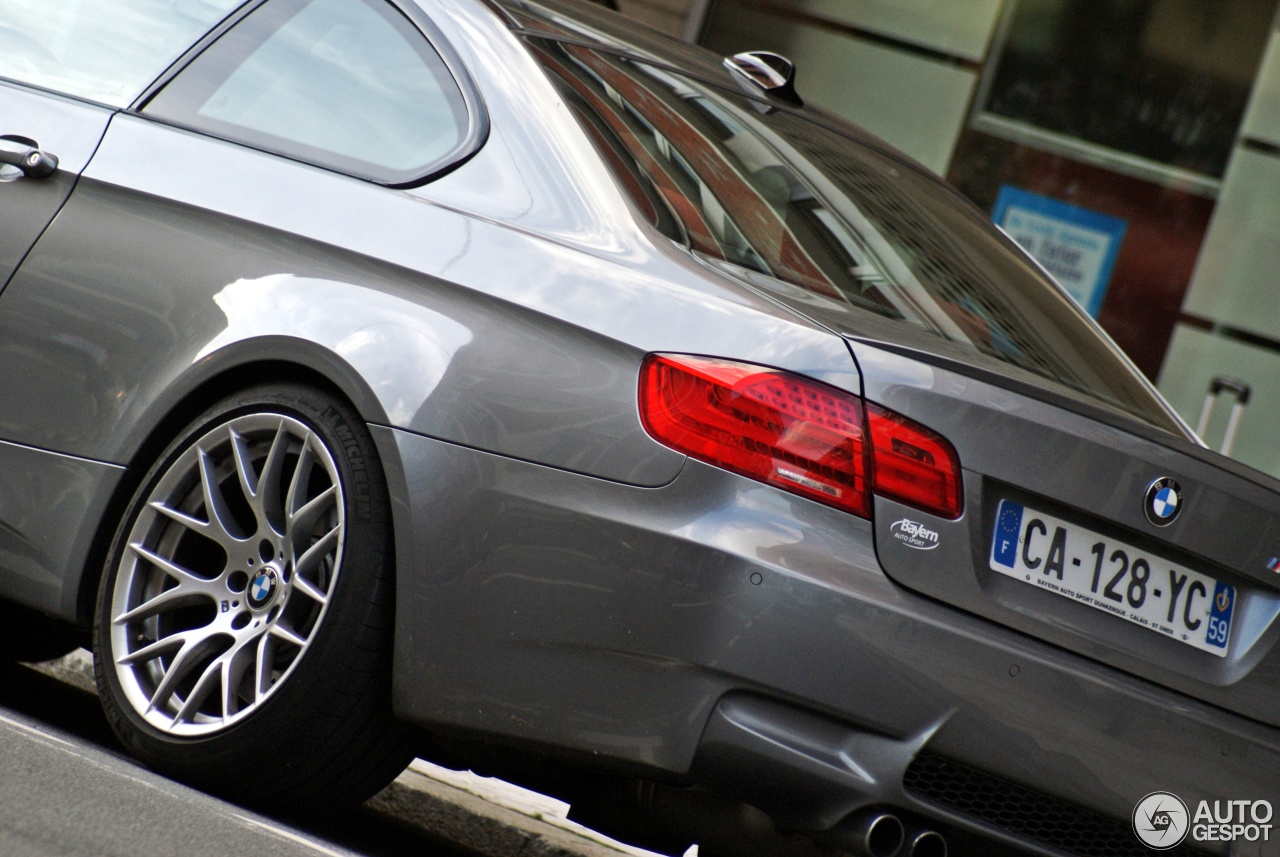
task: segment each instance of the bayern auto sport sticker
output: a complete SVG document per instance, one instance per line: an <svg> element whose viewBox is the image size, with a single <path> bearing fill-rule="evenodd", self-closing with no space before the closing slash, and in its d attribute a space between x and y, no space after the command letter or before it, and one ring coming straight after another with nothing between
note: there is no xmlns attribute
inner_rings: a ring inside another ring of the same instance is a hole
<svg viewBox="0 0 1280 857"><path fill-rule="evenodd" d="M938 533L917 522L904 518L892 524L890 528L894 538L902 542L908 547L918 550L931 550L939 546L939 537Z"/></svg>

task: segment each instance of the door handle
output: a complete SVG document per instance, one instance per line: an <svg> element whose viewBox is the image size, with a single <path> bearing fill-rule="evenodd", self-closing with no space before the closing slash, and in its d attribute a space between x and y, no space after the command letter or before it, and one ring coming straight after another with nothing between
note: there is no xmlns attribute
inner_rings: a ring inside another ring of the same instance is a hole
<svg viewBox="0 0 1280 857"><path fill-rule="evenodd" d="M0 138L0 163L17 167L25 176L35 179L45 178L51 175L58 169L58 158L52 154L21 142L6 138Z"/></svg>

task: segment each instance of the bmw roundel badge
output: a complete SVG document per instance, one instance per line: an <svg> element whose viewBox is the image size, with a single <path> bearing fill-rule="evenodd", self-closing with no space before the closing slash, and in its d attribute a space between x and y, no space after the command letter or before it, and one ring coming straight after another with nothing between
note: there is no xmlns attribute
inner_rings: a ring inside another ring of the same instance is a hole
<svg viewBox="0 0 1280 857"><path fill-rule="evenodd" d="M1151 524L1162 527L1171 524L1177 517L1181 510L1183 501L1181 488L1175 480L1169 477L1163 477L1151 483L1145 494L1144 511L1147 519Z"/></svg>
<svg viewBox="0 0 1280 857"><path fill-rule="evenodd" d="M275 570L269 567L264 567L251 580L248 591L248 599L250 607L257 609L265 605L271 598L275 591L277 583L277 576Z"/></svg>

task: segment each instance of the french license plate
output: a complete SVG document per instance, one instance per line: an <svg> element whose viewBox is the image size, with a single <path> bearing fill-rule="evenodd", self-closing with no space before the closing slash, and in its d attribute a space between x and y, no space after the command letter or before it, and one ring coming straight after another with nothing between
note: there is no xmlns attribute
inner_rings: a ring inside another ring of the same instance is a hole
<svg viewBox="0 0 1280 857"><path fill-rule="evenodd" d="M1226 654L1236 594L1234 587L1191 569L1176 565L1084 528L1004 499L998 512L989 563L991 569L1119 617L1220 657Z"/></svg>

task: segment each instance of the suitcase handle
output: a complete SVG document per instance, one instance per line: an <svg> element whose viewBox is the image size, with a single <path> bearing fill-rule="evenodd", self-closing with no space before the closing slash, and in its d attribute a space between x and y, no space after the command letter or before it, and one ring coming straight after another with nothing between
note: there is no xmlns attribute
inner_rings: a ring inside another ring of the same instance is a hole
<svg viewBox="0 0 1280 857"><path fill-rule="evenodd" d="M1229 455L1233 446L1243 411L1251 396L1251 388L1248 383L1226 376L1216 376L1211 380L1195 434L1202 438L1208 427L1213 409L1223 391L1232 394L1236 400L1232 409L1223 438L1221 451L1222 455Z"/></svg>
<svg viewBox="0 0 1280 857"><path fill-rule="evenodd" d="M1216 376L1212 380L1209 387L1209 396L1216 398L1225 390L1234 393L1240 405L1248 405L1251 393L1251 388L1249 384L1226 376Z"/></svg>

